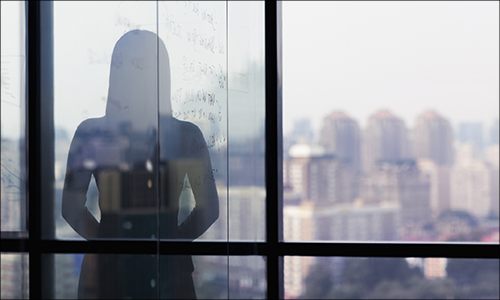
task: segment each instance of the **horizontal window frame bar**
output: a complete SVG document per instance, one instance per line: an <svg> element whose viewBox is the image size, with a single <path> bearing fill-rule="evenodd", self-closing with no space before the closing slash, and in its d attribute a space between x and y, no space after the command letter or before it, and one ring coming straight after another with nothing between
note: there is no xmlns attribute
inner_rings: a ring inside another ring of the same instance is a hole
<svg viewBox="0 0 500 300"><path fill-rule="evenodd" d="M428 243L416 242L330 242L326 243L322 242L285 242L281 244L280 254L288 256L328 256L351 257L435 257L458 258L498 259L499 259L500 245L497 243L478 243L440 242L430 242Z"/></svg>
<svg viewBox="0 0 500 300"><path fill-rule="evenodd" d="M28 252L34 249L41 253L66 254L72 253L119 254L157 254L157 247L159 242L159 253L163 255L204 255L227 256L331 256L348 257L436 257L459 258L499 259L500 247L499 243L449 242L432 243L414 242L281 242L273 249L269 249L269 244L265 242L223 241L198 241L134 240L130 239L114 240L99 240L85 241L63 240L51 240L31 241L27 239L2 239L1 252L17 253Z"/></svg>
<svg viewBox="0 0 500 300"><path fill-rule="evenodd" d="M1 252L30 252L35 248L38 252L46 254L50 253L57 254L95 253L110 254L157 254L159 242L159 253L167 255L217 255L221 256L232 255L264 255L268 254L266 242L235 242L213 241L197 241L193 242L185 241L165 241L128 239L116 240L93 240L89 241L73 240L51 240L31 241L27 239L2 239Z"/></svg>

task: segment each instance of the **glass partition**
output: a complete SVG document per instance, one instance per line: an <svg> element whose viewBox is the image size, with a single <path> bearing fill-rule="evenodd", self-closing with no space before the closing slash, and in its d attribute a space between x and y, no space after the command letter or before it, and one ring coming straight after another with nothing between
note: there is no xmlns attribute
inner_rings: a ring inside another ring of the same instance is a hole
<svg viewBox="0 0 500 300"><path fill-rule="evenodd" d="M222 229L216 224L206 231L215 222L224 222L226 211L222 211L218 194L227 190L227 137L228 133L227 96L227 8L225 2L158 2L158 35L164 41L169 53L170 63L171 89L165 93L170 93L171 101L171 108L160 99L160 177L169 176L165 190L166 196L160 195L160 199L168 198L175 199L180 193L179 203L160 203L160 215L167 214L172 216L160 219L160 236L168 239L168 228L179 225L182 232L180 238L191 239L196 238L203 234L227 241L226 232L209 232ZM166 130L162 133L161 126L166 126L180 141L180 145L174 145ZM161 106L165 106L165 111L171 110L171 114L175 122L168 126ZM178 224L168 224L168 220L176 219Z"/></svg>
<svg viewBox="0 0 500 300"><path fill-rule="evenodd" d="M134 241L192 241L198 239L214 241L242 240L263 241L265 229L264 148L264 8L262 2L244 3L174 1L144 2L54 2L54 44L55 206L56 238L62 240L90 240L89 253L82 256L56 256L56 260L70 257L80 265L77 297L144 297L191 298L201 291L204 296L228 298L228 277L235 282L245 281L243 273L232 270L249 268L256 272L264 272L265 264L241 258L233 267L226 256L217 257L181 255L125 255L99 254L99 241L130 240L132 246ZM202 268L215 259L226 287L213 295L206 283L195 281L205 276ZM145 276L156 285L142 284L137 291L132 290ZM266 287L258 282L256 293L262 296ZM237 295L239 285L230 288ZM142 285L148 291L141 294ZM95 21L88 23L89 15Z"/></svg>
<svg viewBox="0 0 500 300"><path fill-rule="evenodd" d="M266 224L265 217L265 201L266 197L265 184L265 130L264 126L265 116L265 76L264 43L265 34L264 27L264 3L257 1L246 2L228 1L228 116L228 171L229 177L228 208L229 240L234 241L264 241Z"/></svg>

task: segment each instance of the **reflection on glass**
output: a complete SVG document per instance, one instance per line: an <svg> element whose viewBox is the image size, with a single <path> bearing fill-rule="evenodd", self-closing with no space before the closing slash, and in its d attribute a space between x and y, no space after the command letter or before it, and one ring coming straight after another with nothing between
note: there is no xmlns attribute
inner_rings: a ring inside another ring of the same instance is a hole
<svg viewBox="0 0 500 300"><path fill-rule="evenodd" d="M193 274L195 285L196 293L199 299L265 299L267 294L266 266L264 257L258 256L229 256L229 258L224 256L193 256L193 260L195 267Z"/></svg>
<svg viewBox="0 0 500 300"><path fill-rule="evenodd" d="M23 254L1 253L1 286L0 290L1 292L0 299L29 299L29 254Z"/></svg>
<svg viewBox="0 0 500 300"><path fill-rule="evenodd" d="M54 289L55 293L54 294L56 299L78 299L78 284L80 276L81 265L84 255L82 254L53 254L54 268L54 281L55 285Z"/></svg>
<svg viewBox="0 0 500 300"><path fill-rule="evenodd" d="M77 233L86 239L103 238L134 238L195 239L205 232L219 216L218 197L209 154L203 135L197 125L172 118L170 99L170 71L167 51L162 41L152 31L134 30L125 34L116 44L111 61L110 83L105 117L84 120L79 126L70 145L65 182L62 197L62 215ZM144 297L142 279L149 277L156 281L156 257L100 255L98 265L100 277L98 291L89 291L89 282L95 275L89 255L83 258L79 287L79 298L97 297L118 298L128 295L124 288L129 288L134 295ZM174 259L167 257L160 259L161 280L160 293L169 298L196 298L191 275L193 268L190 256L181 256ZM194 208L180 221L179 201L187 177L195 199ZM87 192L93 175L99 192L100 221L86 208ZM160 219L156 220L158 207L160 207ZM157 127L157 116L159 112L159 127Z"/></svg>
<svg viewBox="0 0 500 300"><path fill-rule="evenodd" d="M196 270L192 273L196 295L190 295L199 299L265 299L267 290L266 281L265 262L264 258L259 256L231 256L229 260L226 256L196 256L192 259ZM79 281L82 282L80 271L83 254L56 254L55 259L55 299L76 299ZM144 286L139 288L140 292L134 292L130 289L134 286L122 286L124 298L128 297L141 298L156 298L155 289L150 286L160 287L160 299L170 298L179 299L171 295L171 286L161 286L162 282L158 283L154 277L146 277L150 275L131 265L124 265L121 269L124 273L116 275L124 282L130 281L126 273L139 272L144 276L138 284ZM106 288L101 286L103 282L98 279L107 274L102 273L99 264L107 260L109 255L99 254L87 254L88 266L94 270L93 276L84 281L87 297L97 297L99 292ZM168 256L162 255L159 261L175 261L179 256ZM166 266L163 262L159 277L168 276L174 272L168 272L164 274ZM146 262L151 259L156 260L156 255L153 259L147 255L139 255L139 260ZM135 258L129 255L119 255L121 260L128 261ZM170 278L178 283L182 278ZM173 273L179 273L183 270L177 270ZM2 287L6 287L8 283L3 283ZM10 290L6 288L5 292Z"/></svg>
<svg viewBox="0 0 500 300"><path fill-rule="evenodd" d="M65 299L77 296L80 299L150 299L157 298L158 283L157 271L156 267L157 261L157 255L88 254L83 255L56 255L56 264L55 268L56 282L56 298Z"/></svg>
<svg viewBox="0 0 500 300"><path fill-rule="evenodd" d="M263 257L253 256L231 256L229 260L224 256L192 256L195 269L192 275L194 280L194 290L198 299L264 299L266 295L265 261ZM76 299L79 281L82 282L80 271L83 254L56 254L55 259L55 299ZM179 299L169 295L169 286L160 286L154 277L147 277L147 274L131 265L124 265L121 269L124 273L116 275L124 282L130 281L128 273L139 272L144 276L138 284L142 285L138 293L131 290L132 286L120 286L123 290L123 297L146 298L156 298L156 292L152 285L160 288L160 299L170 298ZM87 254L88 267L94 270L93 276L84 281L84 289L88 298L97 297L99 292L106 288L102 286L102 281L98 280L107 274L102 273L99 264L107 260L109 255L99 254ZM4 299L3 295L12 289L13 285L7 283L15 282L10 275L6 280L2 280L2 299ZM180 256L165 256L161 255L160 261L174 261ZM147 255L139 255L139 260L146 262L151 259L157 260ZM118 255L125 262L135 258L129 255ZM164 276L164 269L160 269L160 277ZM8 257L1 264L8 265ZM173 278L173 280L179 281L180 279Z"/></svg>
<svg viewBox="0 0 500 300"><path fill-rule="evenodd" d="M190 241L197 238L227 239L227 230L218 231L228 217L218 218L219 214L227 214L219 204L218 193L227 194L227 90L226 3L202 2L59 2L54 4L54 65L55 99L54 104L56 179L55 215L57 239L181 239ZM143 296L134 293L134 297L149 297L152 288L164 298L196 297L191 273L195 270L190 256L156 257L134 260L134 256L86 255L82 259L79 281L79 297L124 297L126 291L121 287L139 285L137 290L148 289ZM144 276L156 279L156 287L144 286L138 276ZM124 268L137 271L127 275L117 274ZM94 274L99 278L99 287L93 284ZM82 13L70 17L75 9ZM89 23L87 19L90 14L95 21Z"/></svg>
<svg viewBox="0 0 500 300"><path fill-rule="evenodd" d="M285 257L285 298L290 299L296 298L309 299L491 299L498 298L499 292L499 259L490 260L482 259L413 258L370 258L334 257Z"/></svg>
<svg viewBox="0 0 500 300"><path fill-rule="evenodd" d="M283 65L285 77L283 87L284 151L283 155L284 191L284 235L286 240L449 241L499 242L499 173L498 114L499 108L498 13L498 3L383 3L330 2L316 3L284 2L283 7ZM300 18L312 22L296 22Z"/></svg>
<svg viewBox="0 0 500 300"><path fill-rule="evenodd" d="M25 102L25 47L25 19L24 2L20 1L5 2L1 3L1 130L0 138L1 158L1 231L26 231L25 166L24 148L25 140L24 126Z"/></svg>
<svg viewBox="0 0 500 300"><path fill-rule="evenodd" d="M267 295L266 262L265 257L257 256L229 256L229 299L266 299Z"/></svg>
<svg viewBox="0 0 500 300"><path fill-rule="evenodd" d="M211 180L216 185L218 194L227 193L228 179L228 112L227 45L227 14L225 2L181 2L163 1L158 3L158 35L165 42L170 56L171 84L171 115L175 119L195 124L203 135L203 141L186 125L175 126L186 123L176 121L170 129L174 135L189 134L183 137L185 143L167 151L185 151L175 163L179 167L190 164L187 160L189 156L200 159L209 154L211 161L211 169L201 170L197 177L190 176L185 178L185 174L176 174L181 181L182 192L179 201L179 212L178 217L180 224L196 205L202 205L193 211L193 216L200 216L198 210L209 210L221 216L200 238L227 240L226 219L227 210L223 210L223 205L216 206L198 197L206 197L198 194ZM160 172L162 167L177 168L171 161L166 167L160 161ZM160 235L169 228L160 227ZM228 200L221 198L219 202ZM160 125L164 122L160 118ZM162 209L171 209L164 206ZM167 140L165 145L170 145Z"/></svg>

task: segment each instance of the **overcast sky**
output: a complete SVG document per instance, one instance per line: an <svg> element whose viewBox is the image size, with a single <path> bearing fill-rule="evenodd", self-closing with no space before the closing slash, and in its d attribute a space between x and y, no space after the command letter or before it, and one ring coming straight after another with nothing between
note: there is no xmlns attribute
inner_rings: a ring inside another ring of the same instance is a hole
<svg viewBox="0 0 500 300"><path fill-rule="evenodd" d="M324 116L334 110L342 110L364 125L369 115L381 108L390 109L405 120L408 127L412 124L416 116L425 109L435 109L455 125L459 122L483 122L487 128L499 114L499 1L477 2L450 1L438 2L426 2L390 1L386 2L328 1L313 2L283 1L283 65L284 129L286 134L292 127L293 121L300 118L310 118L315 128L318 128Z"/></svg>
<svg viewBox="0 0 500 300"><path fill-rule="evenodd" d="M458 122L483 122L487 129L499 114L499 1L480 2L476 1L411 2L407 1L370 2L350 1L323 1L315 2L283 1L284 117L284 132L291 130L294 120L305 117L310 118L316 130L325 115L334 110L342 110L359 121L362 126L366 123L367 118L378 109L389 109L401 117L411 126L416 116L425 109L434 109L446 117L456 126ZM83 43L97 42L109 52L92 53L98 58L102 58L103 77L99 86L81 85L82 89L99 95L94 97L102 106L92 106L100 113L105 102L100 95L106 95L109 55L116 38L97 39L93 33L117 29L114 16L102 9L90 13L74 14L60 14L55 25L55 35L59 37L68 32L66 26L59 26L66 17L72 25L80 24L86 29L76 34L73 26L69 33ZM60 88L56 95L62 99L73 99L55 107L59 111L76 111L81 115L57 114L57 118L67 116L67 123L74 127L84 118L98 113L89 110L88 103L67 97ZM66 52L75 56L80 53L83 59L72 59L71 68L77 71L81 64L88 64L89 47L77 47L76 43L64 37L63 44L78 50ZM6 33L19 36L19 23L12 23L11 16L2 10L2 28L8 23L9 30L2 33L2 41L9 38ZM2 85L2 117L19 115L18 108L5 101L11 101ZM2 73L4 73L4 55L17 52L20 44L2 43ZM10 67L20 68L18 58L8 58ZM3 134L16 132L3 123ZM9 82L11 91L19 91L13 80ZM70 75L60 80L73 80ZM140 11L154 11L155 3L150 9ZM74 102L87 107L75 107ZM2 9L7 3L2 0ZM87 16L95 21L88 22ZM117 31L117 38L123 33ZM88 75L87 69L82 75ZM56 46L56 53L61 47Z"/></svg>

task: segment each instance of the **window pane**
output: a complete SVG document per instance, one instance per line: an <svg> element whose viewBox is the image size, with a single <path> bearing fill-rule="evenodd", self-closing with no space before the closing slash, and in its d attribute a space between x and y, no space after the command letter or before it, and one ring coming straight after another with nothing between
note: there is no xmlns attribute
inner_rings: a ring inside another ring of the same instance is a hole
<svg viewBox="0 0 500 300"><path fill-rule="evenodd" d="M157 274L158 270L157 265L158 258L157 255L89 254L60 254L54 255L54 273L55 271L54 281L55 299L150 299L157 298L157 294L159 285Z"/></svg>
<svg viewBox="0 0 500 300"><path fill-rule="evenodd" d="M285 298L290 299L296 298L313 299L491 299L498 298L499 292L499 260L475 259L419 258L389 258L317 257L285 257Z"/></svg>
<svg viewBox="0 0 500 300"><path fill-rule="evenodd" d="M265 257L259 256L229 256L229 299L266 299L267 295L266 262Z"/></svg>
<svg viewBox="0 0 500 300"><path fill-rule="evenodd" d="M260 299L265 298L267 290L267 285L265 277L265 261L263 257L257 256L229 256L229 258L222 256L193 256L193 262L195 266L195 270L193 273L194 282L198 299Z"/></svg>
<svg viewBox="0 0 500 300"><path fill-rule="evenodd" d="M226 212L221 210L219 194L227 194L227 45L226 2L110 2L100 3L54 3L54 20L56 163L56 232L59 239L131 239L130 247L140 247L140 241L147 239L181 239L190 241L198 238L227 240L227 225L219 223L227 221ZM192 276L196 268L190 256L84 254L77 288L88 297L137 298L161 297L176 298L195 295ZM90 15L97 21L89 25L87 19ZM80 12L75 18L69 17L74 10Z"/></svg>
<svg viewBox="0 0 500 300"><path fill-rule="evenodd" d="M267 288L264 258L259 256L230 256L228 269L228 258L224 256L192 256L192 263L194 270L191 278L186 278L180 275L186 267L180 262L186 260L187 256L162 255L159 262L161 279L159 284L153 276L156 272L157 256L144 255L134 256L129 255L79 254L56 254L55 259L55 299L77 299L78 295L91 298L101 296L102 298L104 292L110 292L111 286L120 298L156 298L156 291L154 287L159 287L160 299L179 299L184 296L194 298L193 290L189 288L189 284L194 286L194 292L197 299L265 299ZM118 270L115 275L121 280L108 281L110 263ZM10 280L2 284L2 293L4 293L4 288ZM8 259L1 264L9 267ZM79 280L86 283L79 288ZM134 263L138 258L141 264ZM81 274L82 268L87 270ZM87 279L80 279L84 275ZM131 278L135 273L137 277ZM130 286L136 286L132 290ZM5 293L10 290L6 288Z"/></svg>
<svg viewBox="0 0 500 300"><path fill-rule="evenodd" d="M164 1L158 3L158 35L165 43L170 61L171 90L169 91L171 100L171 114L175 121L173 126L164 127L165 113L161 111L164 103L160 98L160 181L163 175L163 167L170 173L167 184L168 194L163 195L160 186L160 199L169 198L171 203L160 203L160 222L160 236L164 238L194 238L227 240L226 217L227 212L222 210L221 201L228 201L218 196L227 190L227 142L228 138L227 89L227 14L225 2L176 2ZM168 235L169 228L179 226L181 232L179 236ZM172 141L172 136L180 139L177 146ZM177 220L177 224L170 224L168 220Z"/></svg>
<svg viewBox="0 0 500 300"><path fill-rule="evenodd" d="M81 270L81 266L84 256L83 254L55 254L53 260L55 265L54 267L55 277L54 275L55 289L55 297L53 298L60 299L78 299L78 284Z"/></svg>
<svg viewBox="0 0 500 300"><path fill-rule="evenodd" d="M264 124L265 92L264 29L264 2L228 1L228 90L229 100L228 113L230 117L228 121L229 139L228 138L229 162L228 169L229 177L228 211L229 217L229 239L233 241L238 240L263 241L265 237L265 166L265 144L264 140L265 130Z"/></svg>
<svg viewBox="0 0 500 300"><path fill-rule="evenodd" d="M156 238L160 232L160 237L193 239L204 233L220 215L217 193L227 188L227 130L226 3L143 3L108 3L55 3L55 127L59 137L56 142L56 174L57 180L56 217L58 221L57 232L59 238L81 238L72 230L79 225L68 226L61 213L67 211L69 220L75 210L64 204L70 204L71 189L71 171L80 166L87 182L77 196L81 198L79 206L91 227L100 228L101 237ZM82 11L81 22L69 17L67 11L75 9ZM84 19L90 14L102 15L89 28ZM160 208L160 227L158 233L155 222L157 203ZM226 231L212 235L225 239ZM143 58L134 52L147 53ZM145 195L151 202L143 203ZM157 31L159 39L152 36ZM148 39L148 45L140 39ZM111 129L111 123L117 125Z"/></svg>
<svg viewBox="0 0 500 300"><path fill-rule="evenodd" d="M119 2L92 3L80 2L54 2L54 84L55 90L54 113L56 133L55 157L56 179L56 233L58 238L154 238L157 234L156 166L153 165L157 135L157 77L156 3L147 2L142 4ZM134 29L150 30L141 36L125 33ZM71 11L79 11L78 16L71 17ZM93 15L94 21L89 24L86 19Z"/></svg>
<svg viewBox="0 0 500 300"><path fill-rule="evenodd" d="M18 254L10 253L1 253L1 294L0 299L25 299L29 298L29 255L25 253Z"/></svg>
<svg viewBox="0 0 500 300"><path fill-rule="evenodd" d="M284 235L286 240L319 240L498 241L499 191L498 145L499 91L499 26L498 3L486 2L315 2L283 2L284 119Z"/></svg>
<svg viewBox="0 0 500 300"><path fill-rule="evenodd" d="M24 2L20 1L10 2L1 2L1 126L1 231L23 231L27 230L26 221L26 191L24 146L26 137L25 132L25 64L26 60L25 49L25 17Z"/></svg>

